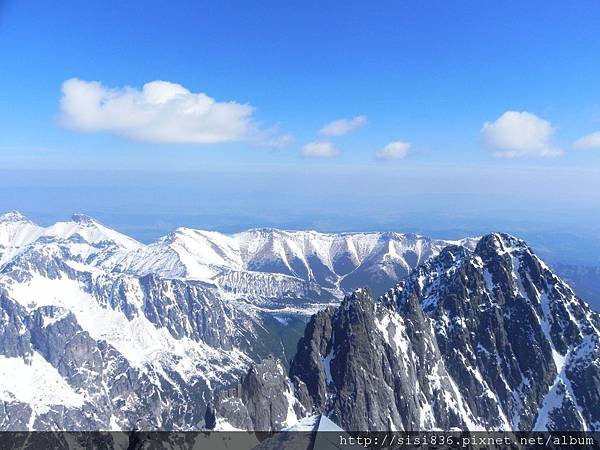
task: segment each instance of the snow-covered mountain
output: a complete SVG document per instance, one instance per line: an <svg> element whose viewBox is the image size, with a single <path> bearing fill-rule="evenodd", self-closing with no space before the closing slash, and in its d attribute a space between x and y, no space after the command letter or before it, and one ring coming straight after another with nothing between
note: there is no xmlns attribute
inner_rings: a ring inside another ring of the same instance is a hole
<svg viewBox="0 0 600 450"><path fill-rule="evenodd" d="M122 273L140 277L152 274L163 279L174 279L205 282L216 286L221 291L254 303L265 303L274 299L310 298L314 301L336 301L355 288L367 286L377 293L382 293L409 272L412 268L436 254L448 244L458 244L473 248L478 239L470 238L459 241L436 240L413 234L392 233L349 233L333 234L310 231L289 231L274 229L254 229L230 235L209 231L180 228L151 244L144 245L84 215L74 215L71 221L57 223L45 228L36 225L16 211L0 216L0 268L35 248L62 253L60 258L106 272Z"/></svg>
<svg viewBox="0 0 600 450"><path fill-rule="evenodd" d="M95 266L113 259L120 260L123 255L142 246L139 242L107 227L87 216L79 214L73 216L71 221L54 223L54 225L44 228L35 224L18 212L11 212L0 216L0 267L6 265L33 246L39 248L43 246L53 247L67 253L70 259L77 260Z"/></svg>
<svg viewBox="0 0 600 450"><path fill-rule="evenodd" d="M539 259L524 242L506 234L492 234L482 238L473 252L460 246L448 246L440 254L421 265L394 288L375 301L366 290L357 290L337 308L330 307L312 317L290 367L289 378L304 414L324 413L346 430L555 430L600 431L600 317ZM216 423L236 425L243 415L223 407L236 401L218 396L209 409ZM261 399L246 394L243 404L247 409ZM273 399L279 404L286 399Z"/></svg>
<svg viewBox="0 0 600 450"><path fill-rule="evenodd" d="M0 216L0 266L8 261L14 256L23 248L37 239L43 233L43 228L36 225L30 221L24 216L17 212L11 212Z"/></svg>
<svg viewBox="0 0 600 450"><path fill-rule="evenodd" d="M324 233L259 229L231 235L181 228L151 244L144 245L83 215L48 227L37 226L16 212L0 216L0 430L45 429L97 430L130 428L191 430L203 427L270 429L293 428L296 422L322 413L347 430L422 429L600 429L600 318L520 240L501 234L453 242L400 233ZM360 285L384 294L376 300L362 287L343 299L343 294Z"/></svg>
<svg viewBox="0 0 600 450"><path fill-rule="evenodd" d="M367 285L382 292L404 276L414 267L437 253L452 241L435 240L413 234L389 233L352 233L332 234L309 231L287 231L275 229L254 229L231 235L185 228L179 228L172 233L151 244L129 253L115 265L114 270L139 275L153 273L165 278L181 278L199 280L215 284L227 291L261 297L301 297L307 295L302 291L311 290L325 297L339 297L357 287ZM460 244L471 247L475 245L476 239L464 239Z"/></svg>
<svg viewBox="0 0 600 450"><path fill-rule="evenodd" d="M182 228L147 246L111 229L84 215L75 215L72 220L45 227L37 226L17 212L0 216L0 400L0 429L106 429L131 428L138 422L150 428L194 429L203 421L204 409L215 391L232 383L254 362L270 354L289 361L307 315L341 299L343 290L353 288L354 284L388 279L390 286L415 265L438 253L448 243L413 235L386 233L328 234L274 230L253 230L231 235ZM32 393L18 381L41 378L45 381Z"/></svg>

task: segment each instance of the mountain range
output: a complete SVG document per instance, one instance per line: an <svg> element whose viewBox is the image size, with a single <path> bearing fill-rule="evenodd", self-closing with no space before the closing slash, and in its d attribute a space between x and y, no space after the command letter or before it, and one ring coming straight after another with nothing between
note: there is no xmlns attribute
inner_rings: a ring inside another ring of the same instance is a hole
<svg viewBox="0 0 600 450"><path fill-rule="evenodd" d="M375 298L365 289L359 289L345 299L339 307L329 307L312 316L286 376L280 366L271 362L253 367L235 389L219 392L208 410L208 421L216 429L239 428L283 428L290 420L280 412L286 405L300 417L322 414L346 430L359 431L481 430L600 431L600 317L542 262L524 242L509 235L496 233L482 237L474 250L452 245L420 266L383 296Z"/></svg>
<svg viewBox="0 0 600 450"><path fill-rule="evenodd" d="M345 429L490 429L573 428L598 430L600 421L594 412L599 403L598 348L598 316L521 241L502 234L448 241L401 233L325 233L258 228L230 235L181 227L153 243L143 244L83 215L42 228L14 211L0 218L0 430L109 430L136 428L186 430L204 428L281 429L318 414L328 416Z"/></svg>

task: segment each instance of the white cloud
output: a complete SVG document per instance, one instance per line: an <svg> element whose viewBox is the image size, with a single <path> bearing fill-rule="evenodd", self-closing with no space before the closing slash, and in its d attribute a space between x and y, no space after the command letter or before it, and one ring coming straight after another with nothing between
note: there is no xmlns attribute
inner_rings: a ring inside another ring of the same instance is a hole
<svg viewBox="0 0 600 450"><path fill-rule="evenodd" d="M165 81L154 81L144 84L141 90L132 87L110 88L94 81L88 81L72 78L63 83L60 105L62 125L80 132L107 132L133 140L160 143L207 144L240 141L280 142L271 132L260 129L252 119L254 107L236 102L219 102L203 93L194 93L178 84Z"/></svg>
<svg viewBox="0 0 600 450"><path fill-rule="evenodd" d="M555 130L549 122L538 117L534 114L527 112L507 111L494 122L485 122L482 127L481 134L484 143L492 150L495 157L504 158L513 158L529 156L540 157L553 157L562 155L563 151L559 148L553 146L551 140Z"/></svg>
<svg viewBox="0 0 600 450"><path fill-rule="evenodd" d="M598 131L585 136L584 136L576 141L573 145L575 148L582 149L600 149L600 131Z"/></svg>
<svg viewBox="0 0 600 450"><path fill-rule="evenodd" d="M320 135L325 136L333 137L334 136L341 136L349 133L354 130L362 127L366 125L368 121L366 116L361 115L350 119L341 119L333 121L325 125L319 132Z"/></svg>
<svg viewBox="0 0 600 450"><path fill-rule="evenodd" d="M407 157L411 146L411 144L407 142L398 141L394 141L389 143L375 154L376 158L380 160L399 160L403 159Z"/></svg>
<svg viewBox="0 0 600 450"><path fill-rule="evenodd" d="M301 154L305 157L310 157L329 158L337 156L341 153L332 143L323 141L318 141L316 142L311 142L305 145L302 150Z"/></svg>
<svg viewBox="0 0 600 450"><path fill-rule="evenodd" d="M293 135L289 134L279 134L278 129L272 129L256 133L254 137L254 141L257 145L279 149L287 147L294 142L295 139Z"/></svg>

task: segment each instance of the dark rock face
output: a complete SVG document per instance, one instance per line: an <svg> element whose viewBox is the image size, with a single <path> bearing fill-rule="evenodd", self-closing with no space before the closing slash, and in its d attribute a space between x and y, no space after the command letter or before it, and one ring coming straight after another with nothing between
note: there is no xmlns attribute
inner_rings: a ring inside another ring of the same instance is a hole
<svg viewBox="0 0 600 450"><path fill-rule="evenodd" d="M281 363L270 357L259 364L252 365L247 373L239 383L233 388L219 392L215 397L214 402L209 405L205 417L206 427L210 429L234 429L267 431L272 430L279 430L296 422L298 418L305 416L305 409L294 396L293 387L289 380L285 369Z"/></svg>
<svg viewBox="0 0 600 450"><path fill-rule="evenodd" d="M307 392L309 396L304 402L310 409L323 407L327 397L327 380L326 378L328 374L323 367L322 359L321 355L328 355L331 351L333 335L332 324L332 319L337 309L331 307L317 313L312 317L306 328L304 337L298 342L298 351L290 366L290 376L296 383L300 380L305 384Z"/></svg>
<svg viewBox="0 0 600 450"><path fill-rule="evenodd" d="M409 430L462 428L497 430L504 429L599 430L600 318L542 263L523 242L508 235L494 234L482 238L474 252L455 246L446 247L439 256L420 266L395 288L375 302L366 290L357 291L343 302L339 309L322 311L311 319L290 368L290 378L305 383L310 400L307 406L330 417L346 430Z"/></svg>
<svg viewBox="0 0 600 450"><path fill-rule="evenodd" d="M290 368L290 377L305 382L311 401L311 406L317 411L321 411L348 430L426 429L435 427L448 428L462 425L455 412L445 413L448 409L446 395L453 389L445 368L439 366L440 353L431 328L423 313L414 302L407 304L405 320L399 315L388 315L382 306L375 303L368 292L361 290L351 295L334 315L315 317L308 327L306 336L299 344L299 351ZM422 413L424 402L437 406L427 415ZM319 328L326 333L314 333L315 325L321 321ZM435 377L438 381L432 385L430 377Z"/></svg>

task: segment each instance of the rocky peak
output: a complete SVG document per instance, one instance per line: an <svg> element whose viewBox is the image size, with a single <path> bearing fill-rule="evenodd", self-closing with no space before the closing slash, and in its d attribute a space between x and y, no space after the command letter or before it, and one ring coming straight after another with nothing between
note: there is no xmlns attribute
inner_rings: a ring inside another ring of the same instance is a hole
<svg viewBox="0 0 600 450"><path fill-rule="evenodd" d="M600 396L600 318L528 248L525 242L506 234L496 233L482 237L474 252L458 246L448 246L438 255L416 269L404 280L376 301L364 289L347 297L337 310L320 313L310 321L291 366L291 376L305 383L314 409L337 420L344 429L403 430L443 429L530 430L600 430L600 413L592 405Z"/></svg>
<svg viewBox="0 0 600 450"><path fill-rule="evenodd" d="M95 219L90 216L84 214L78 213L71 215L71 220L76 223L80 225L86 226L97 225L98 223Z"/></svg>
<svg viewBox="0 0 600 450"><path fill-rule="evenodd" d="M516 250L522 250L527 251L529 248L526 243L522 240L506 233L492 233L481 237L475 249L475 253L485 259L486 256L499 255L503 255L507 253L510 253Z"/></svg>
<svg viewBox="0 0 600 450"><path fill-rule="evenodd" d="M298 419L306 414L306 410L294 396L293 389L282 363L273 357L269 357L257 364L252 365L246 374L236 386L218 393L207 409L205 416L206 427L214 430L235 429L262 431L280 430L294 424Z"/></svg>
<svg viewBox="0 0 600 450"><path fill-rule="evenodd" d="M0 215L0 223L17 223L21 222L30 223L29 219L28 219L21 213L17 211L11 211L4 214Z"/></svg>
<svg viewBox="0 0 600 450"><path fill-rule="evenodd" d="M436 265L449 266L455 265L458 262L460 262L467 258L471 255L470 251L464 247L459 245L449 245L444 247L434 262L432 260L432 265L436 264Z"/></svg>

